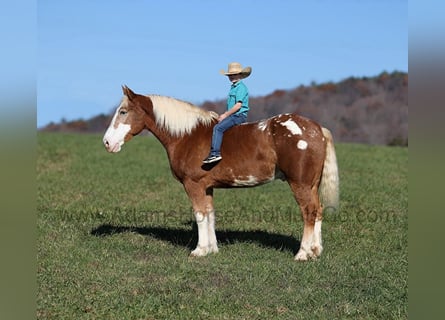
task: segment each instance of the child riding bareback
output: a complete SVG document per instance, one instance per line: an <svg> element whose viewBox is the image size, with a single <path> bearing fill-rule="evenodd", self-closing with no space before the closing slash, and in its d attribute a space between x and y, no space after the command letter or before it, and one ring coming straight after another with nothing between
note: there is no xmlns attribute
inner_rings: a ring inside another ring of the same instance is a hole
<svg viewBox="0 0 445 320"><path fill-rule="evenodd" d="M218 116L218 123L214 126L213 131L211 149L207 158L203 160L203 163L211 163L219 161L222 159L220 148L221 146L224 132L234 126L246 122L247 116L249 109L249 100L248 89L242 80L242 79L246 78L251 74L252 68L248 67L242 68L241 64L237 62L233 62L228 64L228 71L221 70L220 73L227 76L231 84L231 85L227 99L227 111Z"/></svg>

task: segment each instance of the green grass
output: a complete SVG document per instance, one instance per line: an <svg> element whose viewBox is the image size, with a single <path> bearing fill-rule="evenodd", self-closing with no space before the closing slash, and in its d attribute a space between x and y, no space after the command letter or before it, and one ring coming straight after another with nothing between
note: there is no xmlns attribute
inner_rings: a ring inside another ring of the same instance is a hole
<svg viewBox="0 0 445 320"><path fill-rule="evenodd" d="M323 226L323 254L319 260L303 263L293 261L302 234L302 220L287 183L278 181L257 188L214 191L220 253L201 258L189 258L189 253L198 240L190 204L181 185L171 175L166 155L161 145L152 137L137 137L123 147L122 153L110 155L103 149L100 135L80 135L39 133L37 154L38 258L38 274L37 319L407 319L408 263L407 257L408 201L408 148L340 144L336 145L341 181L341 204L338 211L326 213Z"/></svg>

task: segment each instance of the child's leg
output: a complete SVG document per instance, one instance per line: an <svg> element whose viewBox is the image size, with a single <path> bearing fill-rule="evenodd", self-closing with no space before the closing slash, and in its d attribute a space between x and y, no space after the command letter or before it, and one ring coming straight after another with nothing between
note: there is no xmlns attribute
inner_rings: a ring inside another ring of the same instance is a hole
<svg viewBox="0 0 445 320"><path fill-rule="evenodd" d="M245 116L235 115L231 115L223 120L214 126L213 130L212 143L211 148L210 155L220 155L220 150L222 142L224 132L235 125L241 124L242 123L246 120Z"/></svg>
<svg viewBox="0 0 445 320"><path fill-rule="evenodd" d="M234 125L232 119L231 121L231 117L228 117L223 120L214 126L213 131L211 148L210 155L220 155L220 150L222 142L223 137L223 133L228 129Z"/></svg>

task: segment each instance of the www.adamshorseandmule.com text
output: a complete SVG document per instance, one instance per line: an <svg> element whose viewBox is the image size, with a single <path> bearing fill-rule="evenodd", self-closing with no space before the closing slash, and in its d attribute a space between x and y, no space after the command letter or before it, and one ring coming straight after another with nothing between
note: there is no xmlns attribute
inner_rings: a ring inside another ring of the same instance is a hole
<svg viewBox="0 0 445 320"><path fill-rule="evenodd" d="M75 213L64 209L59 210L59 214L68 219L72 219L76 220L87 215L100 220L118 216L128 221L147 224L156 224L156 225L177 223L189 219L193 219L192 210L181 209L177 211L173 210L168 211L156 210L147 211L128 208L121 208L117 207L111 210L83 212L76 211ZM294 223L299 224L303 221L298 209L288 207L286 208L271 208L259 210L244 209L230 210L216 210L216 214L217 220L222 220L227 224L239 222L242 214L243 223L254 224ZM332 208L327 206L323 211L323 221L327 223L342 223L355 221L362 224L373 223L388 223L397 222L401 217L399 213L393 210L383 210L354 207L350 207L346 210ZM243 215L246 210L249 211L249 215Z"/></svg>

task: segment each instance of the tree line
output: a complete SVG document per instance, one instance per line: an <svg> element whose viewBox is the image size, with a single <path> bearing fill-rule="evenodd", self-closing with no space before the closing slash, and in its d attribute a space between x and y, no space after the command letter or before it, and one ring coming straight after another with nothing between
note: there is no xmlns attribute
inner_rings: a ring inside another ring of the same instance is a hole
<svg viewBox="0 0 445 320"><path fill-rule="evenodd" d="M372 144L408 146L408 73L395 71L391 73L385 72L373 77L351 77L336 83L330 82L320 84L314 83L308 86L301 86L288 90L282 90L278 89L267 95L256 97L250 97L250 104L251 108L247 121L255 121L267 118L280 113L296 113L314 120L331 130L336 141ZM73 121L63 120L59 123L51 123L41 129L42 131L63 132L104 132L111 121L112 112L108 114L101 114L86 120L81 119ZM203 102L200 107L220 113L224 112L225 106L225 100Z"/></svg>

